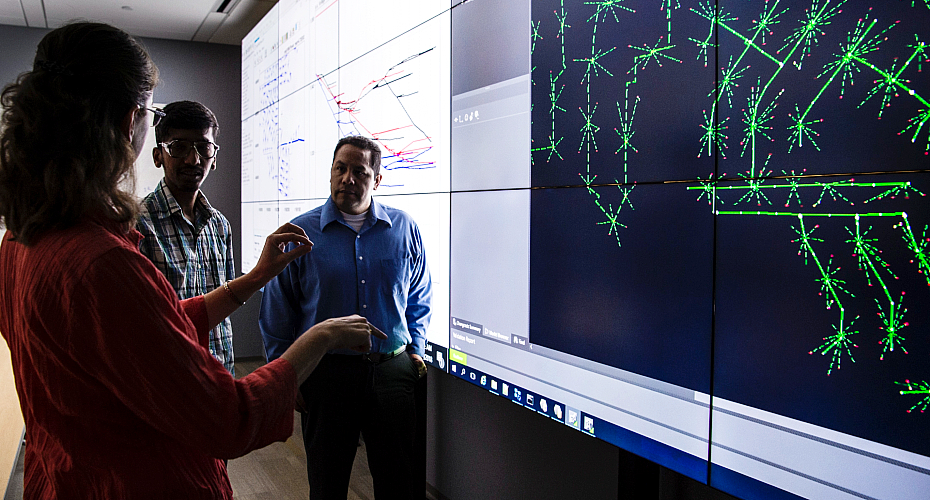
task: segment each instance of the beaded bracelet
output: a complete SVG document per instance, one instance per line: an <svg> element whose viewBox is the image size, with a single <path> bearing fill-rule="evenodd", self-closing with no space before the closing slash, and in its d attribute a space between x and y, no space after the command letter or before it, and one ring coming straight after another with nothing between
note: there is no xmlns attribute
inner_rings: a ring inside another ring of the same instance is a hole
<svg viewBox="0 0 930 500"><path fill-rule="evenodd" d="M232 300L240 305L240 306L245 305L246 302L240 300L231 290L228 285L228 281L223 283L223 286L225 290L229 295Z"/></svg>

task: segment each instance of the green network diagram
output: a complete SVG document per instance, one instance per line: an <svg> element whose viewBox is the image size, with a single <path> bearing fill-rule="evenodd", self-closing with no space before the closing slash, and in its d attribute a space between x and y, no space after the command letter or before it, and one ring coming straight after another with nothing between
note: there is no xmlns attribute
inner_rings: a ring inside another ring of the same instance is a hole
<svg viewBox="0 0 930 500"><path fill-rule="evenodd" d="M930 0L902 0L897 7L926 22L910 23L911 32L883 12L884 1L871 8L865 2L844 0L680 2L676 0L641 2L626 0L580 1L555 0L546 4L534 1L531 34L533 93L532 161L536 186L536 169L563 162L571 154L580 159L576 185L584 187L602 219L591 222L605 227L605 236L622 248L627 215L635 209L637 182L647 166L636 154L642 138L636 125L649 91L645 76L671 65L720 66L716 78L705 91L705 110L694 120L694 157L713 158L742 170L734 179L721 172L654 181L679 181L719 217L774 217L786 219L796 237L791 240L813 277L810 293L819 293L827 310L835 312L835 322L824 326L822 339L812 339L809 355L823 355L827 377L865 354L883 359L896 353L908 353L908 307L918 307L897 284L900 273L915 273L930 287L930 225L916 222L904 211L870 210L878 201L918 200L926 195L911 180L870 182L865 172L832 172L843 178L779 167L802 150L819 152L826 137L844 133L825 115L835 109L855 110L861 119L891 120L890 108L907 110L907 118L894 125L896 134L906 138L913 149L910 162L885 168L890 173L927 177L930 162L930 70L930 21ZM906 412L930 408L930 385L926 378L895 380L897 392L910 398ZM647 16L664 29L645 42L611 46L617 35ZM861 291L850 286L848 274L833 263L833 254L849 251L856 257L858 275L869 287ZM874 294L873 311L853 311L847 305L852 296ZM817 230L826 225L842 225L848 237L838 241L823 240ZM858 331L857 320L865 313L880 317L880 332ZM909 254L910 268L893 269L884 252ZM899 238L875 237L877 226L893 228ZM576 110L565 104L567 92L583 95ZM859 346L874 336L878 339L875 353ZM577 41L590 41L589 50L579 53ZM600 151L614 153L616 160L603 162ZM789 102L785 90L794 87L804 90L789 93L798 100ZM705 27L701 37L692 28L699 23ZM685 37L680 33L682 24L692 27ZM545 39L546 58L537 52ZM925 324L916 334L930 334ZM608 87L594 88L600 81L609 82ZM604 188L617 189L610 198ZM811 60L820 61L811 73Z"/></svg>

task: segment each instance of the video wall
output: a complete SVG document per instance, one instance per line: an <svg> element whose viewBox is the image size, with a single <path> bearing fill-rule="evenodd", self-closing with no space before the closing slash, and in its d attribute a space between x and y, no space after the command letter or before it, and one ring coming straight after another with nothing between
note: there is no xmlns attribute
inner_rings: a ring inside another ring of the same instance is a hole
<svg viewBox="0 0 930 500"><path fill-rule="evenodd" d="M376 138L384 152L384 178L375 198L409 212L422 228L436 295L428 351L432 365L562 424L568 425L741 498L924 498L930 487L930 199L930 4L925 0L716 0L473 0L461 3L338 0L279 3L243 42L243 263L248 270L271 229L326 200L332 147L342 135L361 134Z"/></svg>
<svg viewBox="0 0 930 500"><path fill-rule="evenodd" d="M298 215L324 203L330 195L329 180L334 145L346 135L362 135L374 138L382 149L381 183L375 192L379 202L408 212L417 221L423 236L433 283L433 317L448 317L449 206L449 61L450 25L448 8L436 8L434 1L405 2L405 9L398 9L389 2L280 0L242 43L242 266L245 273L256 264L267 235ZM447 346L449 330L444 320L433 321L427 336L430 343ZM340 12L354 12L350 22L340 21Z"/></svg>

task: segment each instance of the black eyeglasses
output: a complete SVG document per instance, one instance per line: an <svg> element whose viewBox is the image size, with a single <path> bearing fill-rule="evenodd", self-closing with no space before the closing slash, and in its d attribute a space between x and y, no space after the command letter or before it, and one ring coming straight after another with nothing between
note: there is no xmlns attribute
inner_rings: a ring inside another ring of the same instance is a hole
<svg viewBox="0 0 930 500"><path fill-rule="evenodd" d="M163 147L172 158L184 158L188 156L192 148L196 150L197 154L204 159L210 159L214 157L220 148L219 146L209 141L192 141L176 139L166 143L159 143L159 146Z"/></svg>
<svg viewBox="0 0 930 500"><path fill-rule="evenodd" d="M165 112L157 108L146 108L145 109L152 112L154 116L153 119L152 127L156 127L160 122L166 115Z"/></svg>

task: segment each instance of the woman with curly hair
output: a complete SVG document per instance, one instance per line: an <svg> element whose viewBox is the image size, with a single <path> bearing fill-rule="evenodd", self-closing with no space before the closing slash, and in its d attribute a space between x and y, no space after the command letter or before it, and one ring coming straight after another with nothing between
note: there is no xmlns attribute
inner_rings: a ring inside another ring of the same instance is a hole
<svg viewBox="0 0 930 500"><path fill-rule="evenodd" d="M125 32L103 23L74 23L48 33L38 46L33 68L3 90L0 141L0 221L8 229L0 246L0 331L10 347L17 391L26 425L25 466L25 498L232 498L224 461L291 436L296 391L327 350L348 347L367 352L373 335L384 336L359 316L334 319L311 328L280 358L237 381L206 350L206 333L312 245L302 230L287 223L267 238L261 258L252 271L200 297L180 301L164 277L137 251L140 235L132 228L138 207L131 194L134 162L142 148L145 130L152 122L151 96L158 79L157 69L142 46Z"/></svg>

